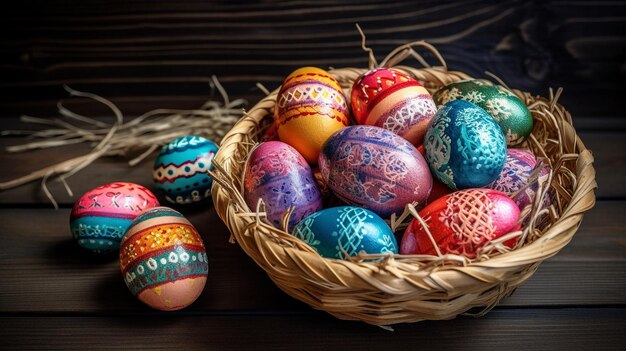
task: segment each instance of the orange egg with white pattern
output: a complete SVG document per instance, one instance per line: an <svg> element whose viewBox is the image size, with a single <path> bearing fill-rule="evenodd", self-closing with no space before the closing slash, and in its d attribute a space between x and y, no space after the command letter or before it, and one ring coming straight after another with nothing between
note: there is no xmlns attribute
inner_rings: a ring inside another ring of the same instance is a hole
<svg viewBox="0 0 626 351"><path fill-rule="evenodd" d="M349 112L346 98L338 81L324 70L314 67L303 67L294 71L285 79L277 96L275 112L275 125L279 139L295 148L310 164L316 164L323 144L333 133L349 125Z"/></svg>

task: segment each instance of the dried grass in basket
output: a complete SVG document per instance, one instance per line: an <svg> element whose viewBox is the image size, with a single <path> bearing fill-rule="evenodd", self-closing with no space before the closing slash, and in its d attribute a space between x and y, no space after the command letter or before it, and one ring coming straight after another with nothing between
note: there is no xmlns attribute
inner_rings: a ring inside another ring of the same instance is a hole
<svg viewBox="0 0 626 351"><path fill-rule="evenodd" d="M594 206L596 186L592 155L577 135L569 113L557 101L560 90L546 98L515 90L511 90L526 103L533 115L535 126L526 146L552 168L547 177L537 179L539 189L533 203L522 212L525 223L520 240L514 249L508 249L500 243L520 232L512 233L484 249L481 255L472 261L460 256L391 255L374 262L362 260L368 255L344 260L322 258L304 242L271 225L265 220L262 202L255 208L249 208L242 195L242 175L247 155L259 140L259 136L272 122L277 91L272 92L249 111L224 138L215 160L213 198L216 211L231 231L232 239L256 262L283 291L317 309L323 310L341 319L357 320L380 326L424 320L450 319L475 307L484 307L478 315L483 315L533 274L541 262L559 252L573 237L582 219L583 213ZM415 78L431 91L451 82L471 78L467 74L449 70L435 49L423 42L415 42L395 49L380 65L391 66ZM340 83L347 93L355 79L366 70L357 68L342 68L329 71ZM441 60L441 67L431 67L413 50L414 46L425 47ZM426 67L416 68L395 65L411 55ZM392 218L392 229L406 218L417 214L410 206L401 218ZM552 205L544 209L546 196L551 196ZM375 62L370 51L370 63Z"/></svg>

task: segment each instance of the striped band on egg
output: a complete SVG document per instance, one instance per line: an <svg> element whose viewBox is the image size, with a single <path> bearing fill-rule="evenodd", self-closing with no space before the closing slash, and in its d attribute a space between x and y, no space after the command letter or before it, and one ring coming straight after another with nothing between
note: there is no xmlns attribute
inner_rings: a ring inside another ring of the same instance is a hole
<svg viewBox="0 0 626 351"><path fill-rule="evenodd" d="M133 294L137 295L147 288L153 288L163 284L172 282L177 280L200 277L206 277L208 274L208 260L204 248L190 245L176 246L175 250L168 248L161 250L154 251L147 255L141 257L130 264L122 272L127 285Z"/></svg>
<svg viewBox="0 0 626 351"><path fill-rule="evenodd" d="M87 249L96 251L97 252L118 249L120 244L120 240L131 223L134 216L125 216L115 213L101 213L97 216L84 216L72 220L70 226L73 236L81 246Z"/></svg>
<svg viewBox="0 0 626 351"><path fill-rule="evenodd" d="M158 251L176 244L183 245L197 246L203 248L205 247L200 237L192 225L185 218L180 218L180 222L176 223L169 222L172 218L176 219L176 217L158 217L141 222L141 223L132 225L122 240L122 248L120 254L120 262L123 269L137 259L153 251ZM172 239L163 239L166 236Z"/></svg>
<svg viewBox="0 0 626 351"><path fill-rule="evenodd" d="M120 264L122 273L130 290L136 295L146 289L177 280L204 276L208 275L208 264L204 246L202 239L190 222L179 213L169 208L159 207L145 212L134 221L122 240L120 252Z"/></svg>
<svg viewBox="0 0 626 351"><path fill-rule="evenodd" d="M168 201L180 204L184 204L201 201L209 196L212 180L208 172L212 167L212 161L218 149L214 143L207 139L196 136L187 136L176 139L162 149L155 161L152 173L153 179L157 188L164 193Z"/></svg>
<svg viewBox="0 0 626 351"><path fill-rule="evenodd" d="M424 135L430 121L436 112L436 106L427 90L424 87L407 82L400 84L403 86L399 89L395 89L387 94L382 93L376 96L375 102L369 105L372 108L367 117L364 124L372 125L383 128L401 136L408 140L415 145L421 144Z"/></svg>
<svg viewBox="0 0 626 351"><path fill-rule="evenodd" d="M318 81L334 89L338 90L342 89L340 85L334 77L325 72L323 72L319 69L314 69L319 72L310 71L310 70L300 74L291 75L284 81L282 85L283 89L302 82L313 81Z"/></svg>
<svg viewBox="0 0 626 351"><path fill-rule="evenodd" d="M282 88L279 95L277 103L277 108L282 112L278 115L277 126L283 125L289 121L296 118L312 115L323 115L336 120L345 125L349 125L347 103L344 96L332 86L317 82L302 82Z"/></svg>

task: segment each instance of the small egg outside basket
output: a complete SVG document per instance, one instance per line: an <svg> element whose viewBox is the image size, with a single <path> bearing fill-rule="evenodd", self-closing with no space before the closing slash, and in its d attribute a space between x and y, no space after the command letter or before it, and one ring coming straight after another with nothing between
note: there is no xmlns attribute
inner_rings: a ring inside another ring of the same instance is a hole
<svg viewBox="0 0 626 351"><path fill-rule="evenodd" d="M503 240L494 244L474 260L452 255L436 257L392 255L377 261L328 259L320 256L304 242L269 224L264 218L262 203L256 208L248 208L242 193L242 178L247 156L262 134L272 123L277 91L272 92L249 110L224 138L214 161L212 198L218 214L230 230L233 240L265 271L277 286L291 296L341 319L356 320L379 326L418 321L451 319L473 308L482 308L477 315L483 315L530 277L544 260L556 254L569 243L578 228L584 213L594 206L596 185L593 157L576 133L569 112L556 102L560 91L546 98L511 89L529 107L534 119L535 126L526 146L551 166L551 173L539 186L536 198L521 214L527 218L518 244L511 250L502 245ZM432 92L446 84L471 77L461 72L448 70L446 66L418 68L394 65L410 54L406 46L394 51L404 55L399 61L396 55L382 62L415 78ZM340 82L348 97L352 84L366 69L342 68L328 71ZM544 196L551 196L551 206L545 207Z"/></svg>

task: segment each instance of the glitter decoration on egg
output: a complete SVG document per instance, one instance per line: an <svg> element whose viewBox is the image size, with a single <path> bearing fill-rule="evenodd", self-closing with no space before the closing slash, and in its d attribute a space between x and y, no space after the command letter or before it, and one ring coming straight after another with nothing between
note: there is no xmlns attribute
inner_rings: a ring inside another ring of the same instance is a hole
<svg viewBox="0 0 626 351"><path fill-rule="evenodd" d="M212 169L212 160L218 150L218 146L210 140L197 136L185 136L176 139L164 146L155 160L153 168L152 175L155 184L169 202L179 204L187 204L199 202L210 197L212 178L207 172Z"/></svg>
<svg viewBox="0 0 626 351"><path fill-rule="evenodd" d="M483 187L494 181L499 175L504 165L506 157L506 141L500 128L491 116L483 109L472 103L461 100L455 100L449 102L438 110L427 131L424 141L424 147L426 158L434 176L453 190Z"/></svg>
<svg viewBox="0 0 626 351"><path fill-rule="evenodd" d="M501 128L506 138L507 145L512 146L518 145L528 138L533 129L533 120L532 115L527 107L517 96L507 89L499 85L494 85L488 82L480 80L464 80L451 83L441 88L433 94L434 102L440 107L451 101L460 100L471 102L484 109L491 115Z"/></svg>
<svg viewBox="0 0 626 351"><path fill-rule="evenodd" d="M159 207L145 211L136 218L122 239L120 250L120 268L126 284L133 295L146 304L153 308L166 311L182 309L194 302L202 292L206 283L208 272L208 260L202 238L191 223L181 213L166 207Z"/></svg>

